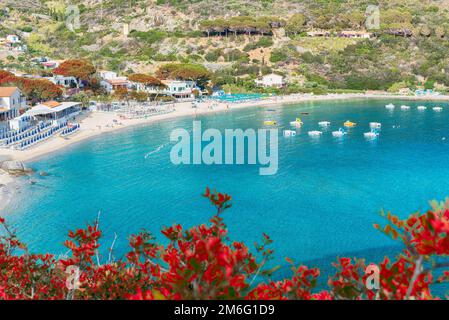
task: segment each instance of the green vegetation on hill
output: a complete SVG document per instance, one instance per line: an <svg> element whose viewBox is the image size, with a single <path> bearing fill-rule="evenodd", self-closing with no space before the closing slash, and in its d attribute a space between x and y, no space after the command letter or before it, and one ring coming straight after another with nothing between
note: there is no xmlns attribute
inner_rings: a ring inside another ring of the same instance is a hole
<svg viewBox="0 0 449 320"><path fill-rule="evenodd" d="M100 3L84 0L70 1L79 7L80 25L73 33L65 25L67 4L60 0L37 0L41 4L37 6L25 1L18 7L11 1L0 4L0 37L12 33L23 34L29 53L2 59L0 65L34 73L45 73L30 63L31 57L48 56L54 59L81 58L90 59L98 69L110 69L123 74L153 72L165 63L204 64L212 76L214 86L228 85L237 90L251 91L260 89L254 87L254 79L270 71L285 75L291 85L285 90L302 91L366 90L370 89L395 91L404 87L415 88L419 86L445 91L449 84L449 59L447 54L449 47L449 0L423 2L416 0L377 1L363 0L278 1L270 0L259 1L241 0L224 1L212 0L104 0ZM377 3L380 7L380 28L372 31L378 35L372 39L324 38L309 38L306 31L326 30L332 33L348 30L364 31L367 7ZM123 33L123 24L128 25L129 33L126 38Z"/></svg>

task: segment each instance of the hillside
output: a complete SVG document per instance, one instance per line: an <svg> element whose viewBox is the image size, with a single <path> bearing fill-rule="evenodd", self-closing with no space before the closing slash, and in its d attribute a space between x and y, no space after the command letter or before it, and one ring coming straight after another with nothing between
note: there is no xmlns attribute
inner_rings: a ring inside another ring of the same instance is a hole
<svg viewBox="0 0 449 320"><path fill-rule="evenodd" d="M100 69L109 69L125 74L135 72L152 73L162 64L175 61L202 64L214 72L213 82L217 85L226 85L236 91L254 91L252 80L261 74L275 72L285 75L290 82L289 91L308 89L318 92L331 89L359 90L364 89L394 90L400 88L422 86L444 90L449 86L449 59L447 54L449 47L449 1L421 1L411 0L377 1L380 11L380 27L371 31L377 35L370 39L333 37L307 37L307 31L326 30L334 34L344 30L365 31L365 10L373 1L340 0L302 1L285 0L281 1L268 0L260 1L238 0L226 1L204 0L86 0L70 1L80 12L79 26L72 32L66 25L73 13L64 1L27 0L19 2L8 0L0 3L0 37L10 33L17 33L23 37L28 47L28 53L0 55L4 67L13 68L29 73L42 73L30 62L32 57L45 56L60 60L72 57L88 58ZM392 34L399 30L410 32L410 38Z"/></svg>

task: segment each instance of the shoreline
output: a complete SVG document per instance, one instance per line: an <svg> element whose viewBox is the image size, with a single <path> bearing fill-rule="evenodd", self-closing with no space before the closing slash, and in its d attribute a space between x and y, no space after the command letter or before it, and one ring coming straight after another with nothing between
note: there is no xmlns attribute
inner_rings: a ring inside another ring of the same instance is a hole
<svg viewBox="0 0 449 320"><path fill-rule="evenodd" d="M273 106L285 105L318 101L341 100L355 100L359 99L382 100L392 99L397 100L424 101L449 101L449 96L407 96L383 94L366 93L364 94L346 94L310 95L299 95L277 96L257 101L238 103L220 103L212 109L207 107L211 104L207 102L200 103L197 108L191 108L191 102L183 102L174 104L175 111L169 113L138 119L121 119L113 112L91 112L84 114L77 120L81 125L80 130L72 136L65 138L57 136L29 150L22 151L7 149L0 149L0 162L3 160L10 160L21 161L27 163L73 145L90 139L105 133L117 131L121 129L130 128L139 125L148 125L160 121L185 117L209 114L212 113L225 112L252 107ZM3 210L10 202L17 188L19 188L16 177L0 171L0 210Z"/></svg>
<svg viewBox="0 0 449 320"><path fill-rule="evenodd" d="M300 95L279 96L263 100L232 104L218 103L218 106L212 109L207 108L208 103L201 103L197 109L191 108L191 102L183 102L175 104L175 111L169 113L138 119L120 119L114 112L94 112L84 115L83 119L77 119L81 125L80 130L72 136L65 138L59 137L55 137L47 141L28 150L21 151L6 149L0 149L0 163L2 158L6 158L24 162L29 162L35 160L55 151L66 148L76 143L84 141L102 134L139 125L147 125L159 121L206 114L231 111L245 108L265 106L273 106L320 101L336 100L375 99L383 100L388 99L418 101L449 101L449 96L426 96L422 97L378 94L330 94L328 95L310 96ZM114 124L114 120L117 120L118 124ZM229 108L225 107L229 104Z"/></svg>
<svg viewBox="0 0 449 320"><path fill-rule="evenodd" d="M17 176L11 175L4 171L0 169L0 217L4 216L3 210L9 205L12 200L14 196L20 189L21 185Z"/></svg>

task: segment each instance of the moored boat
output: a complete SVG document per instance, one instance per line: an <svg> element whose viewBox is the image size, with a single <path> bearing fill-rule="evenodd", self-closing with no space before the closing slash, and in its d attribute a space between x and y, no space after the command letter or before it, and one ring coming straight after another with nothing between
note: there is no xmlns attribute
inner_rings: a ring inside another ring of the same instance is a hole
<svg viewBox="0 0 449 320"><path fill-rule="evenodd" d="M318 136L322 135L322 132L320 131L316 131L317 130L313 131L309 131L308 134L310 136L318 137Z"/></svg>
<svg viewBox="0 0 449 320"><path fill-rule="evenodd" d="M378 137L379 136L379 132L375 129L373 129L369 132L364 133L364 137L370 139L374 139Z"/></svg>
<svg viewBox="0 0 449 320"><path fill-rule="evenodd" d="M332 136L337 137L341 137L347 134L347 133L343 128L339 128L339 130L338 131L334 131L332 132Z"/></svg>
<svg viewBox="0 0 449 320"><path fill-rule="evenodd" d="M296 136L296 131L290 130L284 130L283 133L284 137L291 137Z"/></svg>
<svg viewBox="0 0 449 320"><path fill-rule="evenodd" d="M303 123L301 119L300 118L296 118L296 120L291 122L290 123L291 126L298 127L302 126Z"/></svg>
<svg viewBox="0 0 449 320"><path fill-rule="evenodd" d="M370 122L370 128L373 129L380 129L381 127L381 123L377 122Z"/></svg>
<svg viewBox="0 0 449 320"><path fill-rule="evenodd" d="M357 124L348 120L345 122L344 121L344 126L349 128L357 126L355 125Z"/></svg>

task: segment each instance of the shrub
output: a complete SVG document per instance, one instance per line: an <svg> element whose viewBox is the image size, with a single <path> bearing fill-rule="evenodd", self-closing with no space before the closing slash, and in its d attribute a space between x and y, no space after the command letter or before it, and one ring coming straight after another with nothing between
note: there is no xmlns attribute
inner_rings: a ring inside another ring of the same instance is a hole
<svg viewBox="0 0 449 320"><path fill-rule="evenodd" d="M424 84L424 88L427 89L433 89L435 84L435 81L429 80L427 80Z"/></svg>
<svg viewBox="0 0 449 320"><path fill-rule="evenodd" d="M219 49L215 50L213 50L208 52L205 56L205 59L210 62L216 62L222 54L222 51Z"/></svg>
<svg viewBox="0 0 449 320"><path fill-rule="evenodd" d="M153 29L155 30L150 30L145 32L132 30L130 33L130 36L135 38L146 42L150 44L158 42L162 40L168 36L166 32L161 30Z"/></svg>
<svg viewBox="0 0 449 320"><path fill-rule="evenodd" d="M64 244L69 250L69 255L59 259L50 254L32 254L0 216L0 224L4 229L0 237L0 299L230 299L357 299L434 299L431 289L432 285L449 281L448 264L445 260L449 254L449 243L446 238L449 231L449 199L444 203L432 203L432 209L423 214L415 213L403 220L389 213L381 213L387 220L386 226L374 225L384 234L403 243L405 248L394 260L386 258L378 265L366 264L363 259L340 258L333 264L337 272L329 278L329 290L316 290L320 270L302 265L297 266L289 259L293 274L291 278L277 281L269 280L277 268L266 269L267 264L273 257L272 240L264 233L261 242L255 245L254 255L244 243L230 241L223 215L231 206L231 197L226 194L211 191L207 188L204 195L216 209L210 223L186 229L177 224L162 229L162 233L168 241L166 245L157 243L154 236L145 231L130 237L129 242L131 249L124 258L114 261L112 252L105 263L99 261L98 252L101 233L98 220L85 228L69 232L69 238Z"/></svg>
<svg viewBox="0 0 449 320"><path fill-rule="evenodd" d="M249 43L245 46L243 50L247 52L258 48L265 48L270 47L273 45L273 41L271 37L261 37L257 42L253 42Z"/></svg>
<svg viewBox="0 0 449 320"><path fill-rule="evenodd" d="M33 28L30 26L25 26L21 28L21 31L26 32L28 33L33 31Z"/></svg>
<svg viewBox="0 0 449 320"><path fill-rule="evenodd" d="M285 51L278 49L276 49L272 51L270 58L270 62L275 63L283 61L285 61L288 59L288 55L285 52Z"/></svg>

